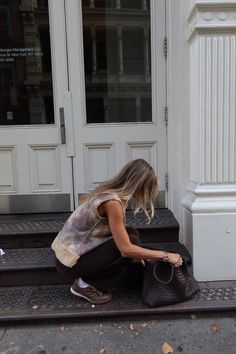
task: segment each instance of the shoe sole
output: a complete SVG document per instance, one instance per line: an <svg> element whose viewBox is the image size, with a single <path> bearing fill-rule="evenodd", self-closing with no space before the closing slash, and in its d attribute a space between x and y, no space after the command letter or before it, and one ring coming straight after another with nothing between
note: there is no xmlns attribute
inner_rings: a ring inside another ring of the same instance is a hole
<svg viewBox="0 0 236 354"><path fill-rule="evenodd" d="M98 302L98 303L93 301L87 297L81 294L74 291L72 287L71 286L70 290L73 295L80 297L84 299L85 299L92 304L96 305L100 304L104 304L107 303L111 301L111 299L109 299L106 301L102 302Z"/></svg>

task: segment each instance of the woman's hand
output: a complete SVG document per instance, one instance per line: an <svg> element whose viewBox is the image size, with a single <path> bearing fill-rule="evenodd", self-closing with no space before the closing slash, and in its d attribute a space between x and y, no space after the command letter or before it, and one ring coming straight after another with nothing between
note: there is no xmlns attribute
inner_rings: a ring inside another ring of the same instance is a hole
<svg viewBox="0 0 236 354"><path fill-rule="evenodd" d="M168 257L168 262L171 263L174 267L178 267L182 265L183 261L181 255L177 253L167 253Z"/></svg>

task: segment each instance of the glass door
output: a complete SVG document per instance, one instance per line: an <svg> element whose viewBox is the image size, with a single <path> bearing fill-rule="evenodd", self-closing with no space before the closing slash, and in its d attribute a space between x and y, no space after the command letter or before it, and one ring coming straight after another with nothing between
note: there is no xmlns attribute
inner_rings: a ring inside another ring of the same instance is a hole
<svg viewBox="0 0 236 354"><path fill-rule="evenodd" d="M67 57L66 48L64 0L1 0L0 5L0 206L0 213L69 211L73 209L73 195L71 158L73 154L70 141L69 151L65 140L62 136L64 125L64 110L68 105Z"/></svg>
<svg viewBox="0 0 236 354"><path fill-rule="evenodd" d="M165 59L163 48L165 33L165 0L94 0L90 1L66 0L66 5L69 82L72 100L74 118L75 160L74 176L76 197L92 189L100 182L110 177L120 169L129 160L141 157L150 162L159 176L162 201L162 207L165 203L165 177L167 161L166 146L166 128L164 116L166 98Z"/></svg>

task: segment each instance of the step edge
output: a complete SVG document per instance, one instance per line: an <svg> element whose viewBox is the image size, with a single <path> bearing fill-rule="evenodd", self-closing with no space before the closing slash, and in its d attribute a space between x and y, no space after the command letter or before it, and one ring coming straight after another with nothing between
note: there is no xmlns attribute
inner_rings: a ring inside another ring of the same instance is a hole
<svg viewBox="0 0 236 354"><path fill-rule="evenodd" d="M173 314L192 313L230 311L236 311L236 305L234 300L230 300L228 304L214 305L203 303L196 306L169 306L165 306L157 308L145 308L136 310L124 309L99 311L77 313L79 312L56 312L52 313L46 312L42 312L33 315L25 312L23 313L15 313L11 315L0 315L0 322L15 321L21 322L22 321L40 320L51 319L55 319L76 318L80 319L89 318L91 319L101 317L99 318L107 317L120 316L120 317L136 315L136 316L143 315L149 316L147 315L160 314L164 315L167 314Z"/></svg>

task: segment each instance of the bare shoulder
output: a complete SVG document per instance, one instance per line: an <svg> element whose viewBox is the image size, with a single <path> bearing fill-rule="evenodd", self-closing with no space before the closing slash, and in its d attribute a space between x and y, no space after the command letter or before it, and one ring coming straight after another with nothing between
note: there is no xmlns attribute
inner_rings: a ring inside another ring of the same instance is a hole
<svg viewBox="0 0 236 354"><path fill-rule="evenodd" d="M116 200L110 200L103 203L104 207L103 211L104 210L108 217L112 217L113 216L117 218L118 217L122 217L123 219L123 210L122 206L120 202Z"/></svg>
<svg viewBox="0 0 236 354"><path fill-rule="evenodd" d="M123 210L121 205L119 201L117 200L110 200L103 202L98 208L98 210L99 214L103 217L107 216L109 217L114 215L115 217L122 215L123 217Z"/></svg>
<svg viewBox="0 0 236 354"><path fill-rule="evenodd" d="M109 200L103 203L104 207L106 211L121 211L122 213L122 208L121 203L117 200L112 200L114 199L110 200Z"/></svg>

